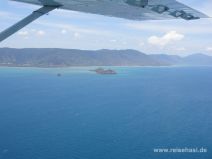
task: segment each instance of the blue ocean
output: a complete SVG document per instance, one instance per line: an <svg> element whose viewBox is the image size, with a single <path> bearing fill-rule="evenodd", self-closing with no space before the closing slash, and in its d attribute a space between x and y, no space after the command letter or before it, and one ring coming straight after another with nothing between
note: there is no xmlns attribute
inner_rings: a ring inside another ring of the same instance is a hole
<svg viewBox="0 0 212 159"><path fill-rule="evenodd" d="M212 67L114 67L113 69L117 71L118 75L99 75L87 70L92 68L12 68L2 67L0 70L0 159L212 159ZM173 149L175 148L181 149L186 148L200 149L203 148L208 152L185 153L173 152L161 153L155 152L155 149ZM61 76L56 76L59 72Z"/></svg>

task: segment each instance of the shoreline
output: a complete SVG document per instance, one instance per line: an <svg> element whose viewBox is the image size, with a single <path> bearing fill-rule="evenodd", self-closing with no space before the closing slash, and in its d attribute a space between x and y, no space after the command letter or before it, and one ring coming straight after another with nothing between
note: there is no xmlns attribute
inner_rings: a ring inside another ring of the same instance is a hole
<svg viewBox="0 0 212 159"><path fill-rule="evenodd" d="M51 66L47 67L37 66L6 66L0 65L0 68L31 68L48 69L68 69L81 68L79 69L86 68L84 69L89 68L96 68L100 67L109 68L168 68L185 67L212 67L211 65L192 65L194 66L190 65L180 65L164 66Z"/></svg>

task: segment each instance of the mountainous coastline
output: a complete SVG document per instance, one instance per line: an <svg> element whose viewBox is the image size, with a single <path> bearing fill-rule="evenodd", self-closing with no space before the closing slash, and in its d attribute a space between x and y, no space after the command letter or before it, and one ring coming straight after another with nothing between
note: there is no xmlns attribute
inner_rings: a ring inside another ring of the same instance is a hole
<svg viewBox="0 0 212 159"><path fill-rule="evenodd" d="M158 54L147 55L147 54L134 50L100 50L94 51L86 50L64 49L20 49L4 48L0 48L0 66L5 66L28 67L59 67L82 66L163 66L186 65L191 66L208 65L212 65L212 56L208 56L203 54L195 54L184 57L174 55Z"/></svg>

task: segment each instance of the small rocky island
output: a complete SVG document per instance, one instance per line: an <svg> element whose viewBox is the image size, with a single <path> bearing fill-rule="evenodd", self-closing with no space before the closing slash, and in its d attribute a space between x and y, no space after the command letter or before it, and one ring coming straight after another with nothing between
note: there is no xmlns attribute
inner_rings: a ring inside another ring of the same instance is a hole
<svg viewBox="0 0 212 159"><path fill-rule="evenodd" d="M98 74L106 75L113 74L111 75L117 74L117 72L111 69L108 69L98 68L94 70L89 70L95 72Z"/></svg>

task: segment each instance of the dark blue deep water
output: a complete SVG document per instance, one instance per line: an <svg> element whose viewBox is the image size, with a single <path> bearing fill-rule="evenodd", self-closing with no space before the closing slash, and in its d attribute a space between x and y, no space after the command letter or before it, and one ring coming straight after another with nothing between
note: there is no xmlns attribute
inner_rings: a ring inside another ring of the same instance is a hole
<svg viewBox="0 0 212 159"><path fill-rule="evenodd" d="M90 68L45 69L27 68L0 68L0 159L212 159L212 67L165 67L129 68L114 68L118 71L118 75L98 75L88 71ZM154 148L186 148L206 148L208 153L153 153ZM62 77L57 77L57 73L61 73Z"/></svg>

